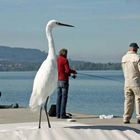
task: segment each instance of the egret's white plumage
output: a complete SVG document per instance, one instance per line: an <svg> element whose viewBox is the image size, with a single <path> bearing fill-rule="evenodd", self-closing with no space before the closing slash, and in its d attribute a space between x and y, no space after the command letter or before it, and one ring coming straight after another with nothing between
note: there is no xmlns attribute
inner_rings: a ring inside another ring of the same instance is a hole
<svg viewBox="0 0 140 140"><path fill-rule="evenodd" d="M33 85L32 95L31 96L29 105L32 110L35 111L41 108L41 106L45 104L47 97L51 95L54 91L56 89L57 83L57 66L56 55L53 38L52 33L52 29L57 26L67 26L72 27L74 26L70 25L63 24L55 20L50 20L52 21L49 21L46 27L46 34L48 41L48 45L49 49L48 51L48 55L45 61L43 62L38 71L36 74Z"/></svg>

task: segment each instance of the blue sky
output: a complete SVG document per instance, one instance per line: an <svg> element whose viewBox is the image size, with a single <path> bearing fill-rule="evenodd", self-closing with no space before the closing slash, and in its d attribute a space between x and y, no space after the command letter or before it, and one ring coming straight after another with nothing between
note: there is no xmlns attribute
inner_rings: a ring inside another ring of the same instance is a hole
<svg viewBox="0 0 140 140"><path fill-rule="evenodd" d="M0 0L0 45L3 45L12 47L33 48L42 50L47 52L48 48L47 41L45 33L45 27L47 23L50 19L56 19L65 23L71 24L75 26L75 28L57 28L53 31L55 43L56 51L58 52L60 48L67 48L69 51L69 58L76 60L81 60L95 62L120 62L123 54L127 52L128 46L131 42L136 42L140 45L140 0Z"/></svg>

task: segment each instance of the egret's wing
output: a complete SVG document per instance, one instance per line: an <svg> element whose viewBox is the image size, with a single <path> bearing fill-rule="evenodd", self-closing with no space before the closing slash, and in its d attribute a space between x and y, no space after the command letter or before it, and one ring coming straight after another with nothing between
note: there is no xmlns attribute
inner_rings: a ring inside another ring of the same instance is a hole
<svg viewBox="0 0 140 140"><path fill-rule="evenodd" d="M56 88L57 84L57 67L56 60L54 59L52 59L48 57L42 64L37 73L34 80L32 95L31 94L30 102L29 106L30 106L32 110L37 110L38 107L39 109L41 105L42 107L42 104L44 104L48 96L50 96Z"/></svg>

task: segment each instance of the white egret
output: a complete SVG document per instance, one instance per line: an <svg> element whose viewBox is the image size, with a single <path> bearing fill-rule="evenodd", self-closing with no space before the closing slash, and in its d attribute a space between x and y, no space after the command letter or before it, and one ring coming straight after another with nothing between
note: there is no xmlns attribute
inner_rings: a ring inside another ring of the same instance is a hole
<svg viewBox="0 0 140 140"><path fill-rule="evenodd" d="M49 96L53 93L56 88L57 84L57 76L58 78L57 71L57 67L56 54L55 50L53 37L52 34L52 29L55 27L59 26L63 26L74 27L74 26L66 24L64 24L58 21L54 20L50 20L47 24L46 29L46 34L48 41L48 46L49 50L48 51L48 55L45 61L43 62L38 71L36 74L33 85L32 95L31 96L29 105L31 109L31 110L35 111L39 109L40 109L40 114L39 127L40 129L41 117L42 108L44 105L48 123L49 128L50 126L49 119L47 111L47 103Z"/></svg>

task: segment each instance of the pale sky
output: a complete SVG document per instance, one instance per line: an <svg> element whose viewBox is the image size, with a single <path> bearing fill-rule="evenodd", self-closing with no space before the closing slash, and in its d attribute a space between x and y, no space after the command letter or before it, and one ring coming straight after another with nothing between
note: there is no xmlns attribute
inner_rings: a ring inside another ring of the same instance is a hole
<svg viewBox="0 0 140 140"><path fill-rule="evenodd" d="M129 44L132 42L137 42L140 46L140 0L0 0L0 45L3 45L13 47L32 48L39 49L43 51L48 51L47 39L46 38L45 29L47 22L51 19L55 19L62 22L74 25L76 28L65 28L63 27L55 29L53 32L56 50L57 53L60 48L67 48L69 52L68 56L73 60L78 60L96 62L120 62L123 54L125 54L128 49Z"/></svg>

